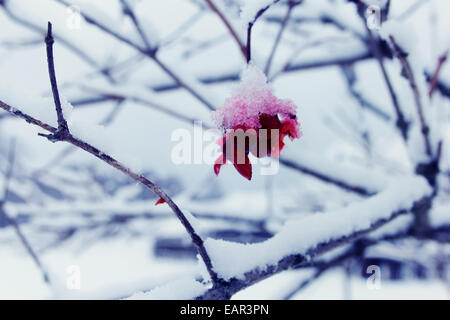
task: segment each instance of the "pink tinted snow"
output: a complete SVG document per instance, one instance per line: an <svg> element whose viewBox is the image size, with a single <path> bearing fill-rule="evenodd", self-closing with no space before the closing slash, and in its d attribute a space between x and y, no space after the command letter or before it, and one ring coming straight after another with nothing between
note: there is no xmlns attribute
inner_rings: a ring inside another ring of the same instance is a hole
<svg viewBox="0 0 450 320"><path fill-rule="evenodd" d="M260 128L259 117L261 114L278 115L287 120L291 115L295 115L296 111L296 106L292 101L280 99L276 97L272 94L271 88L264 73L255 66L249 65L244 71L241 77L241 82L235 95L226 99L225 103L214 112L212 116L214 122L220 128L227 129L231 129L239 125L242 125L251 128Z"/></svg>

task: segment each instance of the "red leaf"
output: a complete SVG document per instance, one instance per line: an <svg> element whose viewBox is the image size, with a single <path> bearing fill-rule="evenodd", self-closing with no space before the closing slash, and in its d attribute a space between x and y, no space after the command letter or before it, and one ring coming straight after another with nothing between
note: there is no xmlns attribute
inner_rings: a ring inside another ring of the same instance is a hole
<svg viewBox="0 0 450 320"><path fill-rule="evenodd" d="M298 128L298 123L296 118L294 119L285 119L282 123L281 133L283 136L288 135L291 139L292 140L295 138L300 138L301 134Z"/></svg>
<svg viewBox="0 0 450 320"><path fill-rule="evenodd" d="M217 176L219 175L222 164L215 164L214 167L214 172L216 175Z"/></svg>
<svg viewBox="0 0 450 320"><path fill-rule="evenodd" d="M234 163L234 166L240 174L244 177L249 180L251 180L252 176L252 166L247 155L246 155L244 164L238 164Z"/></svg>
<svg viewBox="0 0 450 320"><path fill-rule="evenodd" d="M222 155L220 156L219 156L214 165L214 171L216 175L218 175L220 171L222 165L226 163L226 158Z"/></svg>
<svg viewBox="0 0 450 320"><path fill-rule="evenodd" d="M166 203L166 201L164 199L160 198L155 204L155 206L161 204Z"/></svg>
<svg viewBox="0 0 450 320"><path fill-rule="evenodd" d="M266 114L261 114L259 118L259 122L260 122L262 128L267 129L280 129L281 125L281 123L277 116L276 115L274 116Z"/></svg>

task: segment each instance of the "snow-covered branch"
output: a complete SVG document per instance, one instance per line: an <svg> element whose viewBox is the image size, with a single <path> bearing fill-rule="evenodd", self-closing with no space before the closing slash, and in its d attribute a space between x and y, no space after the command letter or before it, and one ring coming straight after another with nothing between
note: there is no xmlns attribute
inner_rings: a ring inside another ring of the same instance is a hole
<svg viewBox="0 0 450 320"><path fill-rule="evenodd" d="M337 211L314 215L297 221L288 221L282 230L272 238L262 243L242 245L221 240L205 239L205 245L211 256L213 267L221 279L226 280L221 285L208 291L201 298L206 299L229 298L235 293L269 276L279 272L300 266L315 257L337 247L354 241L381 227L400 215L408 213L426 205L432 190L423 178L405 178L391 183L388 188L367 200L350 205ZM228 257L232 255L238 259L231 262Z"/></svg>

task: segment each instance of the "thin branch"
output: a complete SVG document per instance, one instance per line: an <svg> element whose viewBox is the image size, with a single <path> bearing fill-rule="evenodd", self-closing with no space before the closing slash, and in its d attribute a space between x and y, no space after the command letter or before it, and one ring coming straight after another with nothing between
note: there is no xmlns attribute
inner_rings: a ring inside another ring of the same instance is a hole
<svg viewBox="0 0 450 320"><path fill-rule="evenodd" d="M26 19L22 18L18 16L9 9L7 4L0 2L0 6L4 9L4 11L8 17L17 23L31 30L40 34L44 35L46 34L46 30L35 24ZM62 37L54 36L58 41L72 51L89 65L96 68L100 68L99 64L94 59L81 49L72 43L68 41Z"/></svg>
<svg viewBox="0 0 450 320"><path fill-rule="evenodd" d="M209 289L206 293L196 298L200 300L219 299L230 299L235 293L271 276L286 270L297 268L310 264L311 259L330 251L345 244L351 243L363 237L379 228L399 216L418 209L428 203L429 197L425 197L416 201L411 209L401 209L392 213L389 218L379 220L375 222L368 228L351 233L350 235L344 236L338 239L320 243L310 249L304 254L294 254L286 256L277 262L264 268L258 268L248 271L241 277L237 278L233 278L228 281L220 283L222 285Z"/></svg>
<svg viewBox="0 0 450 320"><path fill-rule="evenodd" d="M447 61L449 50L447 50L444 54L439 57L438 63L434 72L430 79L429 90L428 95L429 93L429 98L432 98L433 94L436 89L438 85L438 81L440 72L445 62Z"/></svg>
<svg viewBox="0 0 450 320"><path fill-rule="evenodd" d="M416 2L411 5L403 12L396 18L399 20L404 20L410 16L423 5L429 2L429 0L417 0Z"/></svg>
<svg viewBox="0 0 450 320"><path fill-rule="evenodd" d="M422 135L424 140L426 154L430 157L432 156L432 149L429 134L429 128L426 122L423 111L423 107L421 98L412 69L407 58L405 53L396 42L393 36L389 35L389 40L393 48L394 55L399 59L404 70L410 86L413 92L414 97L421 128Z"/></svg>
<svg viewBox="0 0 450 320"><path fill-rule="evenodd" d="M61 131L57 128L42 122L18 110L1 101L0 102L0 108L1 108L22 118L28 122L38 126L52 134L48 135L40 135L48 137L52 142L59 141L67 142L91 154L105 162L111 166L122 172L134 180L142 184L154 192L166 202L182 224L190 236L200 255L204 262L214 284L219 280L212 266L211 260L205 249L202 238L198 235L189 221L184 214L167 194L155 184L143 176L134 172L112 157L86 142L75 137L70 133L69 129ZM51 25L49 22L48 29L48 33L51 38ZM58 116L64 119L62 112ZM50 54L49 59L54 58Z"/></svg>
<svg viewBox="0 0 450 320"><path fill-rule="evenodd" d="M4 209L4 205L8 199L9 193L9 185L12 178L15 159L15 142L14 138L11 142L10 147L8 161L8 169L5 175L5 178L3 196L0 200L0 216L3 216L8 224L12 226L16 234L30 256L40 271L45 282L50 285L51 283L50 278L47 272L43 266L38 256L25 236L22 232L20 227L14 218L10 217Z"/></svg>
<svg viewBox="0 0 450 320"><path fill-rule="evenodd" d="M179 120L192 124L196 119L192 118L181 113L177 111L171 109L159 103L152 101L145 97L141 97L137 95L133 94L120 93L119 90L116 94L112 89L107 91L99 89L87 87L87 86L82 85L79 87L86 91L98 94L103 97L107 97L114 101L122 102L128 100L145 106L156 110L173 117ZM209 125L203 124L202 126L205 128L210 129Z"/></svg>
<svg viewBox="0 0 450 320"><path fill-rule="evenodd" d="M377 61L385 83L387 87L395 111L396 117L396 126L400 132L405 142L408 138L408 134L409 124L406 119L405 115L403 113L398 100L397 95L395 91L391 80L389 76L383 61L384 55L380 47L380 42L375 40L371 30L368 27L364 16L366 7L367 5L362 2L357 1L357 5L358 9L358 13L360 17L365 28L370 48L373 55Z"/></svg>
<svg viewBox="0 0 450 320"><path fill-rule="evenodd" d="M280 163L290 168L297 170L301 172L312 176L322 181L339 187L345 190L364 196L368 196L373 194L365 188L361 186L353 185L341 180L328 176L325 174L316 171L287 159L279 158Z"/></svg>
<svg viewBox="0 0 450 320"><path fill-rule="evenodd" d="M0 46L8 47L8 49L14 49L27 47L41 45L42 41L40 37L37 39L28 39L20 40L12 41L14 40L9 41L7 40L0 42Z"/></svg>
<svg viewBox="0 0 450 320"><path fill-rule="evenodd" d="M247 33L246 48L246 60L247 64L250 62L251 58L251 34L254 22L250 22L247 29Z"/></svg>
<svg viewBox="0 0 450 320"><path fill-rule="evenodd" d="M240 38L234 29L224 15L217 7L213 2L212 0L205 0L205 1L211 9L211 10L215 12L224 24L227 29L232 37L235 41L244 57L244 58L248 58L247 57L246 49Z"/></svg>
<svg viewBox="0 0 450 320"><path fill-rule="evenodd" d="M214 106L209 102L201 95L194 89L190 86L181 78L168 66L155 56L154 55L153 59L155 63L159 65L161 69L165 71L173 80L190 93L202 103L210 110L215 110Z"/></svg>
<svg viewBox="0 0 450 320"><path fill-rule="evenodd" d="M442 96L449 98L450 98L450 85L446 83L441 80L438 80L436 84L436 90L440 92ZM433 75L426 71L425 70L425 75L427 82L430 82L432 78Z"/></svg>
<svg viewBox="0 0 450 320"><path fill-rule="evenodd" d="M295 63L289 63L282 71L283 73L287 73L300 71L318 68L322 68L347 64L353 64L373 58L373 54L365 50L360 52L352 53L347 56L338 56L340 57L333 56L313 61L307 61ZM239 80L239 70L233 70L224 74L203 76L198 79L202 84L213 84ZM180 85L176 83L161 83L163 84L152 85L151 87L155 92L160 92L179 89Z"/></svg>
<svg viewBox="0 0 450 320"><path fill-rule="evenodd" d="M288 4L288 8L286 14L283 19L279 30L273 45L268 59L266 63L265 70L265 74L268 75L270 70L271 65L277 49L280 43L284 30L285 30L289 20L290 19L293 8L301 2L294 2L290 1Z"/></svg>
<svg viewBox="0 0 450 320"><path fill-rule="evenodd" d="M256 22L272 5L277 3L280 0L275 0L270 4L265 7L260 9L256 14L254 18L251 22L249 22L247 29L247 33L246 52L246 58L247 64L250 62L251 58L251 39L252 31L253 27Z"/></svg>
<svg viewBox="0 0 450 320"><path fill-rule="evenodd" d="M16 143L14 138L13 138L10 143L8 155L8 168L5 175L4 179L3 194L0 203L1 204L3 205L7 199L9 195L9 185L11 181L15 159L15 153Z"/></svg>
<svg viewBox="0 0 450 320"><path fill-rule="evenodd" d="M329 24L341 31L344 31L350 33L354 36L364 42L368 41L360 32L360 31L355 28L351 28L350 29L351 25L346 25L341 22L335 18L331 13L323 12L318 16L315 15L310 17L301 15L302 16L295 16L290 19L293 22L297 24L304 23L312 23L325 24ZM271 15L267 15L264 19L268 22L277 23L282 23L284 17L279 16L276 14Z"/></svg>
<svg viewBox="0 0 450 320"><path fill-rule="evenodd" d="M190 30L193 25L200 20L200 19L204 13L203 10L199 10L189 18L176 29L173 31L162 40L158 43L160 47L165 46L170 44L174 41L179 38L185 33Z"/></svg>
<svg viewBox="0 0 450 320"><path fill-rule="evenodd" d="M63 114L60 98L58 90L55 72L53 52L53 47L54 39L52 33L52 24L48 21L48 31L47 35L45 39L47 56L48 68L49 76L56 110L58 126L58 132L68 131L68 126Z"/></svg>
<svg viewBox="0 0 450 320"><path fill-rule="evenodd" d="M124 13L129 16L135 26L135 27L148 50L152 50L152 46L147 37L137 17L127 1L128 0L120 0L121 3L123 8ZM156 48L153 49L154 50L156 50Z"/></svg>
<svg viewBox="0 0 450 320"><path fill-rule="evenodd" d="M316 269L312 276L304 280L295 288L284 297L284 300L289 300L293 298L297 293L305 288L322 275L327 271L337 266L341 263L352 257L357 252L353 246L342 254L334 258L330 261L323 263L316 264Z"/></svg>
<svg viewBox="0 0 450 320"><path fill-rule="evenodd" d="M387 121L391 121L391 116L384 111L380 108L372 103L362 96L362 94L357 90L355 86L356 78L354 75L354 71L351 65L342 65L341 68L345 77L348 89L351 95L358 101L362 108L364 108L370 111L381 119Z"/></svg>
<svg viewBox="0 0 450 320"><path fill-rule="evenodd" d="M208 101L181 77L178 75L168 66L157 57L157 52L153 49L149 50L140 46L129 39L109 28L105 25L88 15L82 10L81 14L87 22L95 26L107 34L128 45L151 59L175 81L179 86L184 88L196 98L210 110L215 110L214 106ZM54 0L66 6L71 6L68 2L64 0Z"/></svg>

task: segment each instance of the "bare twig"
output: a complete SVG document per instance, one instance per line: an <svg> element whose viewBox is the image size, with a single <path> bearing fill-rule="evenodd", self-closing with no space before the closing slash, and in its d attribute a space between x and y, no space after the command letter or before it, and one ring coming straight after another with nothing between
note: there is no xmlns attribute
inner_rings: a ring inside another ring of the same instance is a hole
<svg viewBox="0 0 450 320"><path fill-rule="evenodd" d="M368 27L364 16L366 7L367 5L362 2L358 1L357 4L358 9L358 13L365 27L366 32L371 51L373 55L376 59L383 76L384 81L387 87L396 115L396 125L402 136L405 141L408 139L408 134L409 124L406 120L401 108L394 88L383 61L384 55L380 48L380 44L375 40L371 30Z"/></svg>
<svg viewBox="0 0 450 320"><path fill-rule="evenodd" d="M134 11L130 6L127 0L120 0L121 3L123 8L124 13L129 16L135 26L135 27L148 50L152 50L151 44L148 39L137 17L134 12ZM154 50L156 50L156 48L153 49Z"/></svg>
<svg viewBox="0 0 450 320"><path fill-rule="evenodd" d="M274 0L273 3L272 3L265 7L259 10L256 14L253 20L254 21L249 22L247 29L247 33L246 52L246 59L247 63L249 63L251 59L251 40L252 30L254 25L259 18L274 4L280 1L278 0Z"/></svg>
<svg viewBox="0 0 450 320"><path fill-rule="evenodd" d="M309 175L326 183L332 184L344 190L356 193L363 196L371 195L372 193L363 186L351 184L341 179L335 178L314 169L297 161L295 162L291 160L280 158L280 163L285 166L298 171L304 174ZM152 108L162 112L179 120L193 124L194 119L177 112L171 110L166 107L147 99L138 96L122 94L119 92L113 94L109 91L105 92L98 89L81 86L85 91L91 91L118 102L126 100L132 101ZM57 161L62 158L58 156L44 167L48 169ZM202 128L209 129L211 128L206 124L202 122ZM41 169L38 173L46 172ZM382 118L383 114L380 115Z"/></svg>
<svg viewBox="0 0 450 320"><path fill-rule="evenodd" d="M61 141L67 142L91 154L105 162L111 166L122 172L134 180L142 184L151 190L164 200L175 214L183 226L190 236L204 262L213 282L217 283L218 279L217 275L213 269L209 255L207 253L203 243L203 239L199 236L185 215L167 194L155 184L143 176L131 170L112 157L86 142L75 137L70 133L69 129L60 131L56 128L26 114L21 112L17 108L13 108L0 100L0 108L24 119L30 123L38 126L52 134L48 135L40 135L48 137L52 142ZM52 37L51 30L51 25L49 22L48 34L50 39ZM64 119L62 111L57 115ZM50 54L48 57L49 60L54 57ZM57 86L53 94L57 94Z"/></svg>
<svg viewBox="0 0 450 320"><path fill-rule="evenodd" d="M450 98L450 85L441 80L438 80L436 84L436 86L435 90L439 91L440 92L442 96L449 98ZM432 78L433 75L426 71L425 74L425 75L427 82L430 82Z"/></svg>
<svg viewBox="0 0 450 320"><path fill-rule="evenodd" d="M94 68L101 70L102 69L98 62L91 56L86 52L74 44L63 37L56 35L54 36L58 42L65 46L81 59ZM37 33L44 35L46 34L46 29L41 27L26 19L21 17L12 12L6 3L0 3L4 11L9 18L15 22ZM106 73L101 72L106 76L109 81L115 81Z"/></svg>
<svg viewBox="0 0 450 320"><path fill-rule="evenodd" d="M162 47L167 45L171 43L176 39L180 38L182 34L183 34L190 30L193 25L200 20L200 19L204 13L203 10L199 10L184 22L176 29L159 42L159 46Z"/></svg>
<svg viewBox="0 0 450 320"><path fill-rule="evenodd" d="M438 58L438 63L434 72L430 79L429 88L429 98L432 98L434 92L438 86L439 75L442 68L442 67L447 60L449 51L448 50Z"/></svg>
<svg viewBox="0 0 450 320"><path fill-rule="evenodd" d="M283 19L281 23L281 25L273 45L268 59L266 63L265 70L265 74L268 75L270 70L271 65L277 49L280 43L284 30L285 30L291 15L291 13L294 7L300 3L301 2L294 2L290 1L288 4L288 8L286 14Z"/></svg>
<svg viewBox="0 0 450 320"><path fill-rule="evenodd" d="M246 48L245 47L237 33L231 25L224 15L217 7L214 3L213 0L205 0L205 1L211 9L213 11L214 11L224 24L232 37L235 41L244 57L245 58L247 58Z"/></svg>
<svg viewBox="0 0 450 320"><path fill-rule="evenodd" d="M151 59L164 71L181 87L185 89L210 110L215 110L214 106L194 88L181 77L174 72L171 68L158 58L157 51L153 49L149 50L140 46L124 36L111 29L107 26L96 20L92 17L82 11L81 14L87 22L95 26L107 34L128 45ZM66 6L71 6L68 2L64 0L55 0L58 2Z"/></svg>
<svg viewBox="0 0 450 320"><path fill-rule="evenodd" d="M312 61L293 63L289 63L282 71L283 73L287 73L319 68L323 68L333 66L337 66L345 64L352 64L374 58L370 52L364 50L356 53L351 53L346 56L332 56ZM232 71L216 75L211 75L203 76L198 79L202 84L213 84L239 80L239 70L232 70ZM155 92L160 92L179 89L180 85L177 83L169 83L162 83L150 86ZM97 102L104 101L109 99L104 99Z"/></svg>
<svg viewBox="0 0 450 320"><path fill-rule="evenodd" d="M53 52L53 47L54 39L52 33L52 24L48 21L48 31L47 35L45 39L47 54L48 69L51 86L56 110L58 126L58 132L68 131L68 126L63 114L63 112L59 95L56 78L55 72Z"/></svg>
<svg viewBox="0 0 450 320"><path fill-rule="evenodd" d="M285 300L288 300L294 297L297 293L305 288L322 275L327 271L337 266L341 263L354 256L356 250L353 246L342 254L334 258L330 261L318 264L315 264L316 268L313 275L304 280L295 288L284 297Z"/></svg>
<svg viewBox="0 0 450 320"><path fill-rule="evenodd" d="M417 0L411 5L403 12L397 17L397 19L402 20L403 20L409 17L410 16L423 5L429 2L428 0Z"/></svg>
<svg viewBox="0 0 450 320"><path fill-rule="evenodd" d="M370 111L381 119L387 121L391 120L391 116L384 111L380 108L369 101L356 89L355 85L357 80L351 65L342 65L341 68L343 71L350 94L357 100L362 107Z"/></svg>
<svg viewBox="0 0 450 320"><path fill-rule="evenodd" d="M192 118L174 110L172 110L164 105L151 100L145 97L140 97L139 95L122 93L118 92L114 93L111 88L111 91L107 91L86 86L80 86L83 90L97 94L101 96L110 98L111 100L120 102L126 100L134 102L161 112L182 121L192 124L196 119ZM204 123L202 126L209 129L210 127Z"/></svg>
<svg viewBox="0 0 450 320"><path fill-rule="evenodd" d="M430 157L432 156L432 149L429 134L429 128L425 120L422 102L418 87L417 86L415 77L411 67L405 53L396 42L393 36L389 35L389 40L393 48L394 54L400 62L405 72L414 96L416 107L420 122L422 135L424 140L426 154Z"/></svg>
<svg viewBox="0 0 450 320"><path fill-rule="evenodd" d="M51 284L50 278L47 272L41 262L38 256L32 247L30 243L22 232L20 227L14 218L10 217L5 210L4 207L9 195L9 185L11 181L13 173L13 169L15 160L15 140L13 139L10 144L10 147L8 161L8 168L4 180L5 180L4 185L3 196L0 200L0 216L3 216L8 224L12 226L16 234L30 256L40 271L42 275L43 279L46 283Z"/></svg>

